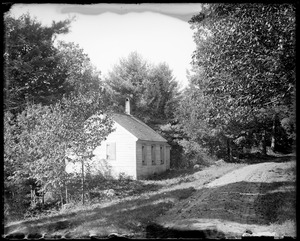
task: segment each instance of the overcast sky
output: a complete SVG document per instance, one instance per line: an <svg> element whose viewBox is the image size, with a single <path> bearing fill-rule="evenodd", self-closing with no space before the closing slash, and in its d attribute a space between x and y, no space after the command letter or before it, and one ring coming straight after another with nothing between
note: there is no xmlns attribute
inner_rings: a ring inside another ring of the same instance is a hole
<svg viewBox="0 0 300 241"><path fill-rule="evenodd" d="M192 37L193 33L187 21L201 10L201 4L89 4L85 5L67 4L15 4L10 10L11 14L17 17L24 13L28 12L44 24L51 24L53 20L56 21L63 20L75 16L75 21L71 23L70 33L58 38L65 41L77 43L90 58L92 63L101 71L103 77L112 69L113 65L118 64L120 58L128 56L130 52L136 51L144 57L148 61L155 64L162 62L166 62L173 71L174 76L182 86L187 86L186 70L190 68L191 56L196 47Z"/></svg>

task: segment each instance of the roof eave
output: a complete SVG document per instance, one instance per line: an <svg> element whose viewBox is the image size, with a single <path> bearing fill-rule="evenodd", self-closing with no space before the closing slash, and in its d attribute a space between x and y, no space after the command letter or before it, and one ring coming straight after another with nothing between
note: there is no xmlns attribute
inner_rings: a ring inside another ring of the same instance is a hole
<svg viewBox="0 0 300 241"><path fill-rule="evenodd" d="M139 139L136 141L141 142L157 142L164 143L169 145L167 142L167 140L149 140Z"/></svg>

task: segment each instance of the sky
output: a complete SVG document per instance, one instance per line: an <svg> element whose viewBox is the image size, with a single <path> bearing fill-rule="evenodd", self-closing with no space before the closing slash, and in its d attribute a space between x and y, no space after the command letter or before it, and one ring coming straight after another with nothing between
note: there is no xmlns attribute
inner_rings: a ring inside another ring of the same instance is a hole
<svg viewBox="0 0 300 241"><path fill-rule="evenodd" d="M49 25L54 21L66 20L64 19L75 17L75 21L71 22L70 33L59 36L58 40L77 43L90 58L92 63L100 72L104 78L110 70L111 71L114 65L119 63L120 58L126 58L131 52L136 51L146 60L151 63L156 64L166 62L172 70L175 78L179 83L181 87L185 87L188 83L186 75L186 71L191 69L192 54L196 47L193 38L193 33L188 22L190 18L201 11L201 5L199 4L89 4L85 5L73 4L16 4L11 7L10 12L13 16L17 17L27 12L45 25Z"/></svg>

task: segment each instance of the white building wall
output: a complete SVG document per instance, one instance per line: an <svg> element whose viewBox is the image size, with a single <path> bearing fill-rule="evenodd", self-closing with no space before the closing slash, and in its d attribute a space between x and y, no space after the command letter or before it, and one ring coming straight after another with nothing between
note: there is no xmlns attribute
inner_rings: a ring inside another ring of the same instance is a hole
<svg viewBox="0 0 300 241"><path fill-rule="evenodd" d="M88 171L93 174L103 174L107 176L111 176L116 178L122 173L132 177L134 179L136 179L136 144L137 138L120 125L116 123L113 126L115 130L107 136L106 140L101 143L101 145L96 148L93 153L95 156L91 160L85 161L85 171ZM116 142L116 160L107 160L106 155L106 144ZM74 172L81 173L82 167L81 162L71 163L73 162L68 162L66 166L66 171L70 173L70 172Z"/></svg>
<svg viewBox="0 0 300 241"><path fill-rule="evenodd" d="M95 166L101 167L106 166L108 167L103 169L111 172L111 176L117 177L121 172L135 179L136 179L136 142L137 138L120 125L116 123L114 124L115 131L110 134L105 141L101 143L101 145L96 148L94 152L95 157L94 158L95 162ZM116 143L116 160L106 160L106 144L112 142Z"/></svg>
<svg viewBox="0 0 300 241"><path fill-rule="evenodd" d="M167 166L167 157L169 156L168 152L170 149L166 147L170 146L167 143L159 142L142 141L138 141L136 145L137 147L136 155L137 165L137 178L140 179L145 179L149 176L153 175L154 173L158 174L164 172L168 169ZM151 146L154 145L155 147L155 153L156 159L155 164L152 163L151 150ZM144 165L142 162L142 146L145 146L146 154L146 162ZM161 162L160 155L160 147L161 145L164 149L164 161L163 165Z"/></svg>

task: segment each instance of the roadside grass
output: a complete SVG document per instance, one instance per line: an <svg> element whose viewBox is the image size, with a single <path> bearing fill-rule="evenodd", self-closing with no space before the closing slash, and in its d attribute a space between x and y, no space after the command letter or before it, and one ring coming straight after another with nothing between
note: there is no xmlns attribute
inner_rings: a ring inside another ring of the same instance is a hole
<svg viewBox="0 0 300 241"><path fill-rule="evenodd" d="M244 163L231 163L222 162L206 167L200 167L200 169L196 170L192 168L188 169L180 170L170 170L165 176L162 174L158 175L154 178L147 180L142 180L143 183L149 185L159 185L162 187L158 191L166 190L170 190L174 188L182 188L183 186L187 187L192 186L196 188L209 182L231 171L242 167L248 165Z"/></svg>
<svg viewBox="0 0 300 241"><path fill-rule="evenodd" d="M295 220L287 220L282 223L278 223L278 222L270 224L270 228L272 231L277 233L279 237L296 237L296 228L297 226Z"/></svg>
<svg viewBox="0 0 300 241"><path fill-rule="evenodd" d="M199 170L191 168L187 168L183 169L170 169L163 173L153 175L146 179L148 180L157 181L169 179L172 179L185 177L193 174L194 173L199 171Z"/></svg>
<svg viewBox="0 0 300 241"><path fill-rule="evenodd" d="M192 188L187 188L189 189L175 190L170 192L154 195L148 198L146 197L116 202L106 203L106 205L92 206L92 207L79 210L66 211L58 215L50 217L39 218L35 220L28 220L22 223L17 223L9 225L5 227L5 233L19 233L21 232L26 234L35 233L65 236L76 238L82 238L90 235L104 237L110 233L120 233L124 235L139 237L143 237L144 230L148 223L152 222L157 217L161 215L178 201L186 198L196 191Z"/></svg>
<svg viewBox="0 0 300 241"><path fill-rule="evenodd" d="M5 234L11 234L21 232L26 234L33 233L38 233L47 234L52 237L57 236L71 237L76 238L88 236L95 236L104 237L111 233L117 233L137 237L145 237L145 229L149 223L153 222L180 201L190 197L195 191L203 185L233 170L246 165L244 164L223 163L222 165L208 167L201 170L189 170L174 172L174 178L170 173L164 177L162 176L157 180L144 180L138 181L130 180L124 181L121 187L106 185L105 188L114 188L116 195L99 200L94 200L87 202L84 206L78 203L73 205L66 206L58 212L36 217L18 222L8 223L5 227Z"/></svg>

